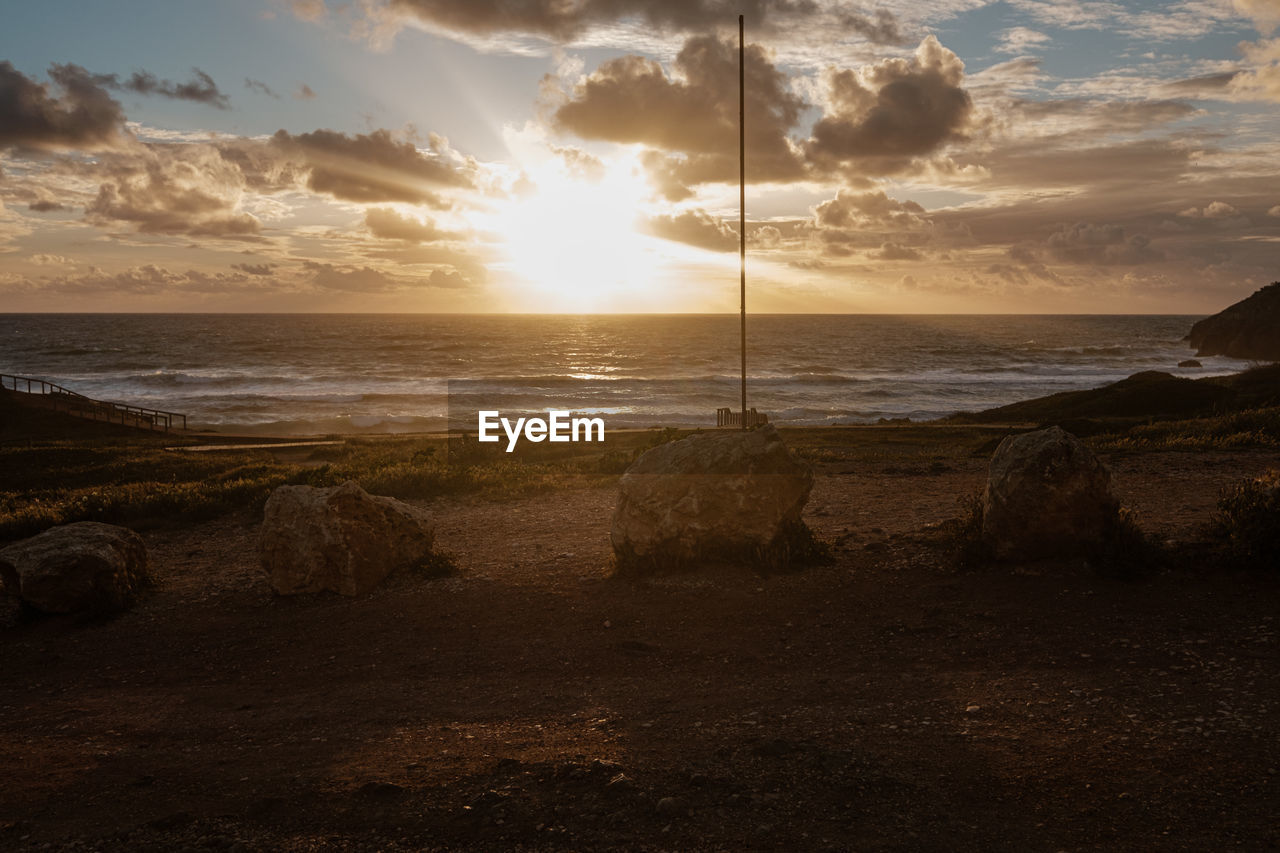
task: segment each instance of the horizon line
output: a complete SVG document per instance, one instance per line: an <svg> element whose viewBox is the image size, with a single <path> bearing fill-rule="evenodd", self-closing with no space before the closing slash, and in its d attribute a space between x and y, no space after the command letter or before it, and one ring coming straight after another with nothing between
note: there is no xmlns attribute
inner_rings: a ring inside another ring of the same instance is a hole
<svg viewBox="0 0 1280 853"><path fill-rule="evenodd" d="M238 311L204 311L159 310L155 311L0 311L2 317L39 316L181 316L408 316L457 317L739 317L738 311L710 312L502 312L424 311L418 312L396 311L286 311L282 310ZM1188 313L1182 312L962 312L761 312L750 314L752 318L769 317L877 317L1019 317L1193 317L1212 316L1203 312Z"/></svg>

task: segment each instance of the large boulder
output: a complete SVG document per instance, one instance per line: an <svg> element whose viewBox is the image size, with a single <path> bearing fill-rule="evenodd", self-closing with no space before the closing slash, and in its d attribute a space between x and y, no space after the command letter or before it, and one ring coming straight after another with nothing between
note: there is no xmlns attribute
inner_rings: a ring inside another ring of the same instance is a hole
<svg viewBox="0 0 1280 853"><path fill-rule="evenodd" d="M79 522L56 527L0 550L0 578L8 595L15 596L34 609L48 613L67 613L82 612L109 613L129 608L150 581L148 554L144 542L138 534L126 528L97 522Z"/></svg>
<svg viewBox="0 0 1280 853"><path fill-rule="evenodd" d="M1101 543L1114 531L1119 505L1110 488L1110 472L1083 443L1057 426L1003 439L992 458L983 501L982 538L999 559L1033 559L1081 555Z"/></svg>
<svg viewBox="0 0 1280 853"><path fill-rule="evenodd" d="M735 556L761 554L783 543L803 527L800 516L813 484L812 470L789 453L775 427L769 425L749 431L701 433L648 450L628 468L621 480L619 501L612 520L611 542L621 567L675 565L709 556Z"/></svg>
<svg viewBox="0 0 1280 853"><path fill-rule="evenodd" d="M367 494L354 480L335 487L282 486L274 490L267 502L259 545L261 561L275 592L286 595L327 590L354 597L372 591L390 572L419 563L431 553L435 532L427 512L392 498Z"/></svg>
<svg viewBox="0 0 1280 853"><path fill-rule="evenodd" d="M1198 357L1219 355L1242 359L1265 361L1280 361L1280 282L1275 282L1259 290L1247 298L1212 316L1199 321L1192 326L1188 338L1191 346L1196 348Z"/></svg>

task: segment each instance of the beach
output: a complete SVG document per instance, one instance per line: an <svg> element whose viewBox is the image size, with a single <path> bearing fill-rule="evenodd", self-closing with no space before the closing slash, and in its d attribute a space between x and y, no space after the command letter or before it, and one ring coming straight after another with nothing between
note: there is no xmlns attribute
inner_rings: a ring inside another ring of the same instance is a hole
<svg viewBox="0 0 1280 853"><path fill-rule="evenodd" d="M398 574L369 596L274 596L256 557L260 512L230 509L211 518L141 524L159 583L137 608L104 622L66 617L24 621L3 630L8 676L0 686L0 724L7 772L0 784L0 843L11 849L492 849L1199 849L1275 841L1271 810L1277 768L1275 579L1216 565L1195 548L1223 487L1280 463L1274 445L1199 450L1120 447L1101 451L1121 499L1158 542L1171 543L1163 564L1136 577L1110 577L1079 561L1012 569L958 569L950 526L984 482L991 445L1012 428L1000 424L784 429L784 438L818 475L803 519L833 549L830 563L774 575L731 564L634 581L613 576L608 535L618 476L560 458L549 481L410 501L430 512L457 571L441 579ZM289 464L333 462L332 448L284 448L275 454ZM254 450L221 465L267 464L271 451Z"/></svg>

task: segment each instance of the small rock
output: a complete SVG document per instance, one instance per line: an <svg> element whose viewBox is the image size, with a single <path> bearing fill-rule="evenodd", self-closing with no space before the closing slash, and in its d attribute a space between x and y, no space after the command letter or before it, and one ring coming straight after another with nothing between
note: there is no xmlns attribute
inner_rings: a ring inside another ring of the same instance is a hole
<svg viewBox="0 0 1280 853"><path fill-rule="evenodd" d="M975 705L970 705L965 708L965 713L973 713L977 712L981 710L981 706L974 704Z"/></svg>
<svg viewBox="0 0 1280 853"><path fill-rule="evenodd" d="M675 797L669 796L658 800L656 807L659 815L666 817L676 817L684 814L685 810L682 802Z"/></svg>
<svg viewBox="0 0 1280 853"><path fill-rule="evenodd" d="M364 784L356 792L362 797L374 800L387 801L398 799L405 793L405 789L398 784L381 781L372 781Z"/></svg>
<svg viewBox="0 0 1280 853"><path fill-rule="evenodd" d="M1049 428L1005 438L992 456L983 502L982 537L1000 559L1033 559L1076 556L1105 539L1116 521L1119 505L1111 490L1109 471L1080 440L1055 425Z"/></svg>
<svg viewBox="0 0 1280 853"><path fill-rule="evenodd" d="M640 567L662 562L675 564L728 553L751 553L786 543L802 527L801 515L814 481L810 466L791 455L774 426L770 425L748 431L716 431L697 434L650 449L633 462L620 481L620 491L609 538L620 564Z"/></svg>
<svg viewBox="0 0 1280 853"><path fill-rule="evenodd" d="M96 522L80 522L58 526L0 550L0 580L7 595L18 597L29 606L45 613L114 612L130 607L150 581L148 554L142 537L127 528Z"/></svg>
<svg viewBox="0 0 1280 853"><path fill-rule="evenodd" d="M266 505L259 546L260 557L275 592L284 595L331 590L351 597L368 593L394 570L418 564L431 553L435 532L425 511L389 497L369 495L353 480L336 487L282 486L273 491Z"/></svg>

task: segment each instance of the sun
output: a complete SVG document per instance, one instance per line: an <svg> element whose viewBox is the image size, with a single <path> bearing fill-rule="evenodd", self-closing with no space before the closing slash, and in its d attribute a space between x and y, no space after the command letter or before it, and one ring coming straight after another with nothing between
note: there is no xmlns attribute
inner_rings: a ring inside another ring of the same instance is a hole
<svg viewBox="0 0 1280 853"><path fill-rule="evenodd" d="M638 170L616 163L593 180L573 173L556 159L525 168L534 189L503 203L494 210L488 226L500 240L505 259L500 266L507 274L510 290L507 301L519 310L538 312L589 313L622 310L639 305L660 304L658 269L663 258L660 244L635 229L644 211L649 191Z"/></svg>

